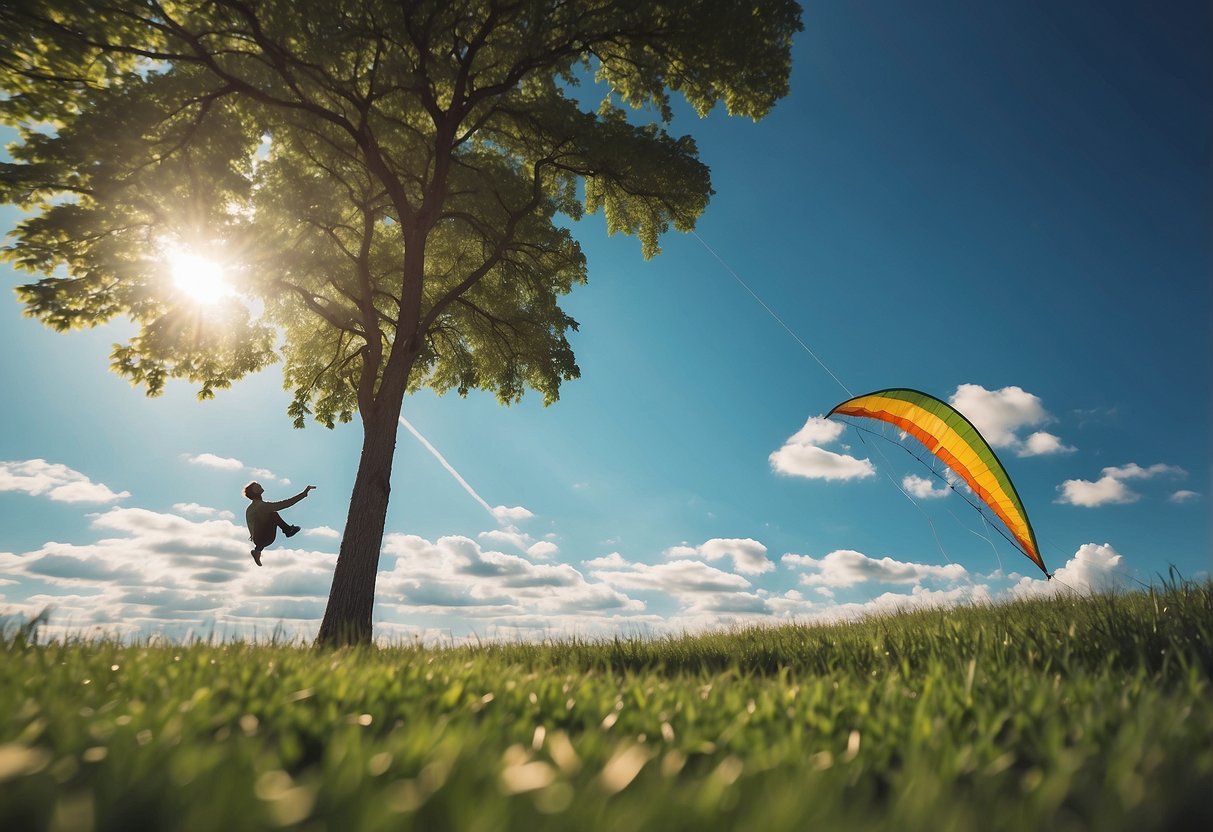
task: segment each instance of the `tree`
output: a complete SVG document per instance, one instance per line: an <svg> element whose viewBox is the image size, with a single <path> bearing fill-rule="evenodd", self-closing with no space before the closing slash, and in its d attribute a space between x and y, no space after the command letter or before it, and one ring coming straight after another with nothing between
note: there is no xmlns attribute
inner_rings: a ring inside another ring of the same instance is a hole
<svg viewBox="0 0 1213 832"><path fill-rule="evenodd" d="M691 229L711 196L709 173L691 137L670 136L671 92L679 92L703 116L721 101L729 113L760 119L787 90L792 36L802 27L795 0L114 0L17 0L0 8L0 112L22 135L0 175L0 198L30 210L5 253L16 265L44 276L17 289L28 313L60 331L127 316L139 332L112 352L112 368L156 396L170 378L188 379L204 399L243 376L281 359L294 423L362 420L363 447L319 642L336 645L367 642L403 396L426 385L438 391L484 389L511 404L529 387L553 403L563 382L580 375L566 334L578 327L557 302L587 275L585 257L561 220L603 211L609 231L637 235L646 258L656 254L662 232ZM239 292L208 305L192 301L165 275L167 251L184 248L224 262ZM596 110L582 107L578 82L590 74L606 92ZM627 114L649 112L648 124Z"/></svg>

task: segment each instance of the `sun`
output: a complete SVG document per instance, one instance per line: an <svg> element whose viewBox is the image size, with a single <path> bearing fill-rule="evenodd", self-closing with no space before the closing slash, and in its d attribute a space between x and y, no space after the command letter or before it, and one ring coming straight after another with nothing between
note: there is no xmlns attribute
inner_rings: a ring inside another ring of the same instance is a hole
<svg viewBox="0 0 1213 832"><path fill-rule="evenodd" d="M170 275L175 285L194 301L203 304L212 304L232 294L232 289L226 279L223 266L219 263L187 250L172 248L166 254Z"/></svg>

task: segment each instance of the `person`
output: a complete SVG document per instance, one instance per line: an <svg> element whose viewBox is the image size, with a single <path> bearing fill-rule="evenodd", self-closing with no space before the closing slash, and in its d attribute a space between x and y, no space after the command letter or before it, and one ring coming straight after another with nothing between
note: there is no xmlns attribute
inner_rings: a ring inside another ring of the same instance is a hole
<svg viewBox="0 0 1213 832"><path fill-rule="evenodd" d="M250 539L255 545L250 554L257 566L262 566L260 557L263 549L275 542L277 530L281 529L286 537L291 537L300 531L300 526L286 524L278 512L297 503L306 497L316 486L310 485L297 495L282 501L270 502L263 500L264 489L258 482L254 481L246 485L242 493L251 501L246 510L246 521L250 534Z"/></svg>

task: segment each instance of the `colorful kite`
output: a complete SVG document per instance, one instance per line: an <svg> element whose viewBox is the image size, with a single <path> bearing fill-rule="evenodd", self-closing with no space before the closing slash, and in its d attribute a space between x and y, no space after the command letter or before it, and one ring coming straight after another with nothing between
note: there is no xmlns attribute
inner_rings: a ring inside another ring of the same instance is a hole
<svg viewBox="0 0 1213 832"><path fill-rule="evenodd" d="M946 402L916 390L895 388L878 391L850 399L834 407L827 416L841 415L870 418L891 424L915 438L959 476L1005 525L1018 548L1051 578L1039 552L1034 532L1021 500L1005 469L986 440L966 417Z"/></svg>

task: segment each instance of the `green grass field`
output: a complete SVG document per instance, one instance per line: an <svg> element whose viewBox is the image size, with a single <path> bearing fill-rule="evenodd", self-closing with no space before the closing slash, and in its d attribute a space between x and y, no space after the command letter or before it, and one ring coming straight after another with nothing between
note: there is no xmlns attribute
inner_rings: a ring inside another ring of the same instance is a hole
<svg viewBox="0 0 1213 832"><path fill-rule="evenodd" d="M911 613L845 625L754 629L684 638L321 652L300 646L235 644L137 645L90 641L40 643L31 629L9 627L0 646L0 830L236 830L286 827L321 830L674 829L804 830L808 829L1057 830L1213 829L1213 583L1174 583L1148 592Z"/></svg>

